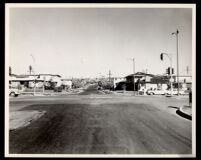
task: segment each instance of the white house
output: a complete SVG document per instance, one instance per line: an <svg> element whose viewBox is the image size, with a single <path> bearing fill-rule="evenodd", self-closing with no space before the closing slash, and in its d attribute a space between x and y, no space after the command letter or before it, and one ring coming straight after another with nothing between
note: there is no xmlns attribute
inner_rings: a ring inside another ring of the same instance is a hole
<svg viewBox="0 0 201 160"><path fill-rule="evenodd" d="M31 87L29 88L35 87L33 86L40 88L41 86L42 88L44 84L48 82L54 82L56 83L56 87L60 86L61 84L61 77L60 75L46 74L36 74L32 75L20 75L10 76L9 81L10 86L14 87L18 87L20 85L24 87Z"/></svg>
<svg viewBox="0 0 201 160"><path fill-rule="evenodd" d="M72 79L61 79L61 84L65 86L69 86L67 87L72 88Z"/></svg>

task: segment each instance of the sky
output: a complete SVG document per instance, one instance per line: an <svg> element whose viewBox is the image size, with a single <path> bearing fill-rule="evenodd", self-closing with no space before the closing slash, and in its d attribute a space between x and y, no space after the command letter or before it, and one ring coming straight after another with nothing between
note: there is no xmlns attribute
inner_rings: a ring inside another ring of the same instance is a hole
<svg viewBox="0 0 201 160"><path fill-rule="evenodd" d="M9 31L10 36L9 47L10 51L9 56L9 63L14 74L28 74L29 65L33 66L35 74L45 73L58 74L64 77L93 77L108 76L109 70L111 70L112 76L123 77L133 73L133 63L132 58L135 58L135 72L140 72L146 69L149 74L164 74L170 65L169 57L164 57L163 61L160 60L160 53L164 52L172 55L173 66L176 73L176 36L171 34L179 29L179 73L183 75L187 74L186 69L187 65L192 70L192 10L188 8L96 8L10 8Z"/></svg>

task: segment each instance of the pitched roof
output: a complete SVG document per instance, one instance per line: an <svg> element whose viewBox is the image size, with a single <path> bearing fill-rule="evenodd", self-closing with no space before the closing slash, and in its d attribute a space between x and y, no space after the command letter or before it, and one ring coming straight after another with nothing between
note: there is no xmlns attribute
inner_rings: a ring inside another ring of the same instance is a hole
<svg viewBox="0 0 201 160"><path fill-rule="evenodd" d="M137 76L147 76L154 77L154 75L153 74L149 74L142 72L136 72L138 73L128 75L127 77L126 75L126 79L128 77L133 77L134 75Z"/></svg>
<svg viewBox="0 0 201 160"><path fill-rule="evenodd" d="M45 75L49 76L53 76L62 77L60 75L52 74L30 74L32 75L28 74L24 74L20 75L16 75L16 77L22 78L26 77L35 76L45 76Z"/></svg>

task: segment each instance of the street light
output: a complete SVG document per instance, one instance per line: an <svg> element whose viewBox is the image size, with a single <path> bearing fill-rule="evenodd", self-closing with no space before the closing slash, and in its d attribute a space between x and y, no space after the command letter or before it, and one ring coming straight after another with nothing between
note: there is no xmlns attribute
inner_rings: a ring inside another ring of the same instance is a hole
<svg viewBox="0 0 201 160"><path fill-rule="evenodd" d="M163 60L163 55L165 55L169 58L170 62L170 78L171 92L171 97L172 95L172 55L170 54L165 53L161 53L160 56L161 60Z"/></svg>
<svg viewBox="0 0 201 160"><path fill-rule="evenodd" d="M179 32L177 28L176 32L173 32L172 35L176 35L176 43L177 57L177 78L178 90L177 88L178 92L178 96L179 94L179 61L178 48L178 36Z"/></svg>

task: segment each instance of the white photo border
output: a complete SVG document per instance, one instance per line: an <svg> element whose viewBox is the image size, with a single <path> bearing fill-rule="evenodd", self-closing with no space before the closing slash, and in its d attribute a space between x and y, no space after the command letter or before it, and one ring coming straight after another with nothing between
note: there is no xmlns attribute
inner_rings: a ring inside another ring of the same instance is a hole
<svg viewBox="0 0 201 160"><path fill-rule="evenodd" d="M150 3L146 4L136 3L135 4L131 3L127 4L127 3L116 4L114 3L6 3L5 6L5 107L5 126L4 130L5 134L5 157L87 157L109 157L107 158L123 157L127 158L132 157L140 158L157 157L157 158L162 157L172 158L185 157L196 157L196 4L160 4ZM135 154L131 154L127 155L123 154L107 154L109 155L96 154L90 155L92 154L10 154L9 151L9 98L8 94L9 82L9 52L10 54L9 47L9 11L13 8L188 8L192 9L192 96L193 94L192 101L192 154Z"/></svg>

